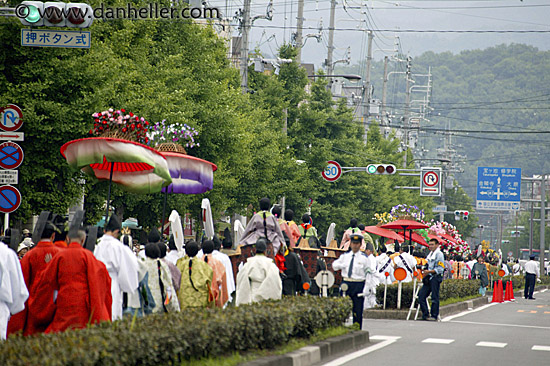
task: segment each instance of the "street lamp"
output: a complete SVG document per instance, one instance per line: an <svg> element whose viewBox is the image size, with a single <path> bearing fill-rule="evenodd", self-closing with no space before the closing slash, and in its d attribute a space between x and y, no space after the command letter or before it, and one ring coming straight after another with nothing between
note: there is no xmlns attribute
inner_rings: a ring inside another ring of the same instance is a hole
<svg viewBox="0 0 550 366"><path fill-rule="evenodd" d="M355 82L361 80L361 76L355 74L351 74L333 75L325 75L322 74L318 75L309 75L307 76L311 78L322 77L341 77L346 79L350 81L354 81Z"/></svg>

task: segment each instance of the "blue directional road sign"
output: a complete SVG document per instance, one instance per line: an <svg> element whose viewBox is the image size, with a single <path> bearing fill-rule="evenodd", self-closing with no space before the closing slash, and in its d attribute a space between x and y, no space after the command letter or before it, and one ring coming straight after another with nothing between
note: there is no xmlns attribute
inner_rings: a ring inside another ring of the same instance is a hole
<svg viewBox="0 0 550 366"><path fill-rule="evenodd" d="M495 167L478 167L477 198L476 209L498 210L507 211L520 209L521 187L521 168Z"/></svg>

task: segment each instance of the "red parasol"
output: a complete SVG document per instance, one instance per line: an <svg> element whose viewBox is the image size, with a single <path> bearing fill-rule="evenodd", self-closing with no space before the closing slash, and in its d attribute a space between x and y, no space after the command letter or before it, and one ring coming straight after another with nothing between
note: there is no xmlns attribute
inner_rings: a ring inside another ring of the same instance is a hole
<svg viewBox="0 0 550 366"><path fill-rule="evenodd" d="M429 228L429 226L420 222L414 220L402 219L397 220L380 226L385 229L403 229L403 237L405 237L406 230L412 231L412 230ZM411 237L409 235L409 245L413 244L412 243Z"/></svg>
<svg viewBox="0 0 550 366"><path fill-rule="evenodd" d="M458 243L455 238L454 238L448 234L446 233L442 234L441 233L440 237L451 242L455 244L459 244Z"/></svg>
<svg viewBox="0 0 550 366"><path fill-rule="evenodd" d="M440 244L442 241L442 240L439 236L431 234L428 233L429 240L430 239L434 239L438 241Z"/></svg>
<svg viewBox="0 0 550 366"><path fill-rule="evenodd" d="M403 237L399 235L399 234L393 231L389 230L376 226L367 226L366 228L365 226L365 231L372 234L387 238L401 242L405 241L404 240Z"/></svg>
<svg viewBox="0 0 550 366"><path fill-rule="evenodd" d="M422 245L428 247L428 244L423 237L419 234L415 232L412 232L412 239L410 236L410 231L408 232L406 232L406 234L404 238L406 240L412 241L414 242ZM403 239L403 234L399 233L398 235Z"/></svg>
<svg viewBox="0 0 550 366"><path fill-rule="evenodd" d="M383 225L382 224L381 228L388 229L402 229L407 230L424 229L429 228L429 226L420 222L414 220L400 219Z"/></svg>

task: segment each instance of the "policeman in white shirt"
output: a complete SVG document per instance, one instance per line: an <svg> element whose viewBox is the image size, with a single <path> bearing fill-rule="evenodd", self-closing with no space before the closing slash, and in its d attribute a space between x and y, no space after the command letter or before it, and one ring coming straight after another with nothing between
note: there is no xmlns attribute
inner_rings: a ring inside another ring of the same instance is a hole
<svg viewBox="0 0 550 366"><path fill-rule="evenodd" d="M337 260L333 262L333 270L342 270L343 283L348 286L346 293L352 299L353 305L353 322L359 324L361 330L362 328L364 297L358 295L362 294L364 288L367 270L369 267L369 260L364 254L360 252L360 249L363 238L362 234L354 234L350 235L350 245L351 251L341 255Z"/></svg>
<svg viewBox="0 0 550 366"><path fill-rule="evenodd" d="M529 261L526 263L524 268L525 272L525 284L524 295L525 299L536 300L533 297L534 288L536 279L540 277L540 273L539 264L535 260L535 255L532 254Z"/></svg>

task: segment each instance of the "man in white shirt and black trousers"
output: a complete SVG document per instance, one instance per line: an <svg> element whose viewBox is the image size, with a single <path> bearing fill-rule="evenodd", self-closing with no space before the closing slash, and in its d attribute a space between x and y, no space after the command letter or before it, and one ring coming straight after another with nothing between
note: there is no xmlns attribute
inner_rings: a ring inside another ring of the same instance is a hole
<svg viewBox="0 0 550 366"><path fill-rule="evenodd" d="M363 237L361 234L352 234L350 237L350 245L351 251L341 255L332 265L334 270L341 270L343 281L349 287L345 294L349 295L353 303L353 322L358 323L361 330L362 328L364 297L358 295L362 294L365 283L367 269L369 265L368 257L359 251L362 243Z"/></svg>
<svg viewBox="0 0 550 366"><path fill-rule="evenodd" d="M526 263L524 268L525 272L525 284L524 295L525 299L536 300L533 297L534 287L535 289L535 283L536 279L540 277L540 271L539 267L537 263L534 259L535 259L535 255L531 255L530 260Z"/></svg>

